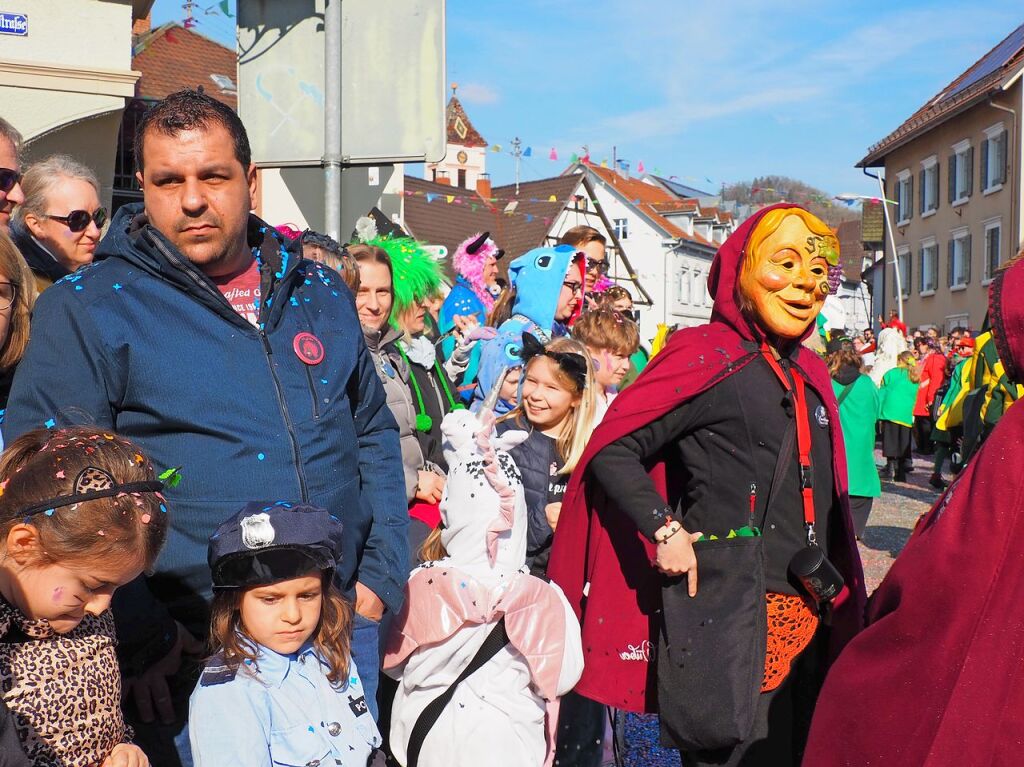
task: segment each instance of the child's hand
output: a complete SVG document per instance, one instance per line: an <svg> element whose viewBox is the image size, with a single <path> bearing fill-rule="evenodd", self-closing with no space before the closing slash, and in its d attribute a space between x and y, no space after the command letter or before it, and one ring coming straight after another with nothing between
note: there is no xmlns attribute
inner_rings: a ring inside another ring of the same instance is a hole
<svg viewBox="0 0 1024 767"><path fill-rule="evenodd" d="M114 747L110 754L102 763L101 767L149 767L150 762L144 753L138 746L127 743L122 743Z"/></svg>
<svg viewBox="0 0 1024 767"><path fill-rule="evenodd" d="M445 478L431 471L420 470L418 473L418 482L415 497L420 500L430 504L435 504L439 502L443 494L445 482Z"/></svg>
<svg viewBox="0 0 1024 767"><path fill-rule="evenodd" d="M547 520L553 531L556 529L562 505L562 502L554 502L546 505L545 512Z"/></svg>

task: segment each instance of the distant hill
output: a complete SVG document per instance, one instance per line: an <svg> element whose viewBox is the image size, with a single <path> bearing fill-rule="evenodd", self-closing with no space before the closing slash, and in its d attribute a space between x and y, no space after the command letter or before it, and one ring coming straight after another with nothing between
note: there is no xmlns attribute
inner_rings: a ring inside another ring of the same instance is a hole
<svg viewBox="0 0 1024 767"><path fill-rule="evenodd" d="M801 204L831 226L836 226L844 221L860 219L860 212L831 200L831 194L798 180L783 176L770 175L724 186L723 199L736 202L740 205L751 205L756 207L783 201L794 202Z"/></svg>

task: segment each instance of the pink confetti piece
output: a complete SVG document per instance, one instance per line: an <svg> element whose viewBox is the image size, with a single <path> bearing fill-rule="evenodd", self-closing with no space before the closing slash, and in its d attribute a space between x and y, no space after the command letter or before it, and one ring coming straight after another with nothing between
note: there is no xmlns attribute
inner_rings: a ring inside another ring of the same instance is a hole
<svg viewBox="0 0 1024 767"><path fill-rule="evenodd" d="M140 519L143 524L148 524L151 520L151 515L147 513L142 515Z"/></svg>
<svg viewBox="0 0 1024 767"><path fill-rule="evenodd" d="M55 475L57 479L65 479L66 477L64 469L59 471L55 473L57 474Z"/></svg>

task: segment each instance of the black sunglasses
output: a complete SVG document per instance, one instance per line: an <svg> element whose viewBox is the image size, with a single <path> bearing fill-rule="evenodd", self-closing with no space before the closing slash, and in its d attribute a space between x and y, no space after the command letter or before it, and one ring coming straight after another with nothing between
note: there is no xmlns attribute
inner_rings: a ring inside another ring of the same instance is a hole
<svg viewBox="0 0 1024 767"><path fill-rule="evenodd" d="M587 271L595 271L603 275L607 274L609 270L609 264L608 260L586 260L586 267Z"/></svg>
<svg viewBox="0 0 1024 767"><path fill-rule="evenodd" d="M98 229L102 229L107 220L107 211L101 207L91 214L84 210L77 210L73 211L66 216L59 216L47 214L46 217L63 223L73 232L79 232L83 231L88 227L90 222L95 222Z"/></svg>
<svg viewBox="0 0 1024 767"><path fill-rule="evenodd" d="M20 172L5 168L0 168L0 192L6 193L11 191L15 185L19 184L23 176Z"/></svg>

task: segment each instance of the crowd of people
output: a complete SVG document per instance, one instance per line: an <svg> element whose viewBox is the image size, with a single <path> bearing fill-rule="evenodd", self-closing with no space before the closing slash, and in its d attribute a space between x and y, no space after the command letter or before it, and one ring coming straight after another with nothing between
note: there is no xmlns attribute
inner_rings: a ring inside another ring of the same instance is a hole
<svg viewBox="0 0 1024 767"><path fill-rule="evenodd" d="M140 120L134 150L143 203L121 206L109 222L94 172L74 158L57 154L22 169L18 131L0 118L0 393L4 449L0 466L0 766L368 765L640 765L863 764L891 754L870 736L881 715L868 701L879 694L845 659L865 664L916 626L896 597L868 602L857 548L883 481L904 482L917 454L935 457L930 485L945 490L944 465L983 495L989 490L978 474L1015 423L995 429L1018 396L1017 302L1001 299L1021 278L1010 268L993 283L991 322L981 333L909 331L897 317L855 337L833 331L816 352L817 317L839 274L839 244L831 228L800 206L780 203L757 211L719 248L708 282L715 306L709 324L667 331L645 348L629 291L610 280L607 241L584 225L509 261L489 232L474 233L452 254L453 285L430 250L409 237L381 235L364 219L350 243L255 216L256 175L244 126L233 111L200 92L180 91L155 104ZM963 545L947 532L971 500L953 488L943 495L878 593L893 594L927 563L928 549ZM950 676L930 707L953 706L958 680ZM901 725L887 720L882 728L892 749ZM926 735L907 725L907 737L926 750ZM844 752L829 737L844 727ZM995 589L980 573L965 581Z"/></svg>

